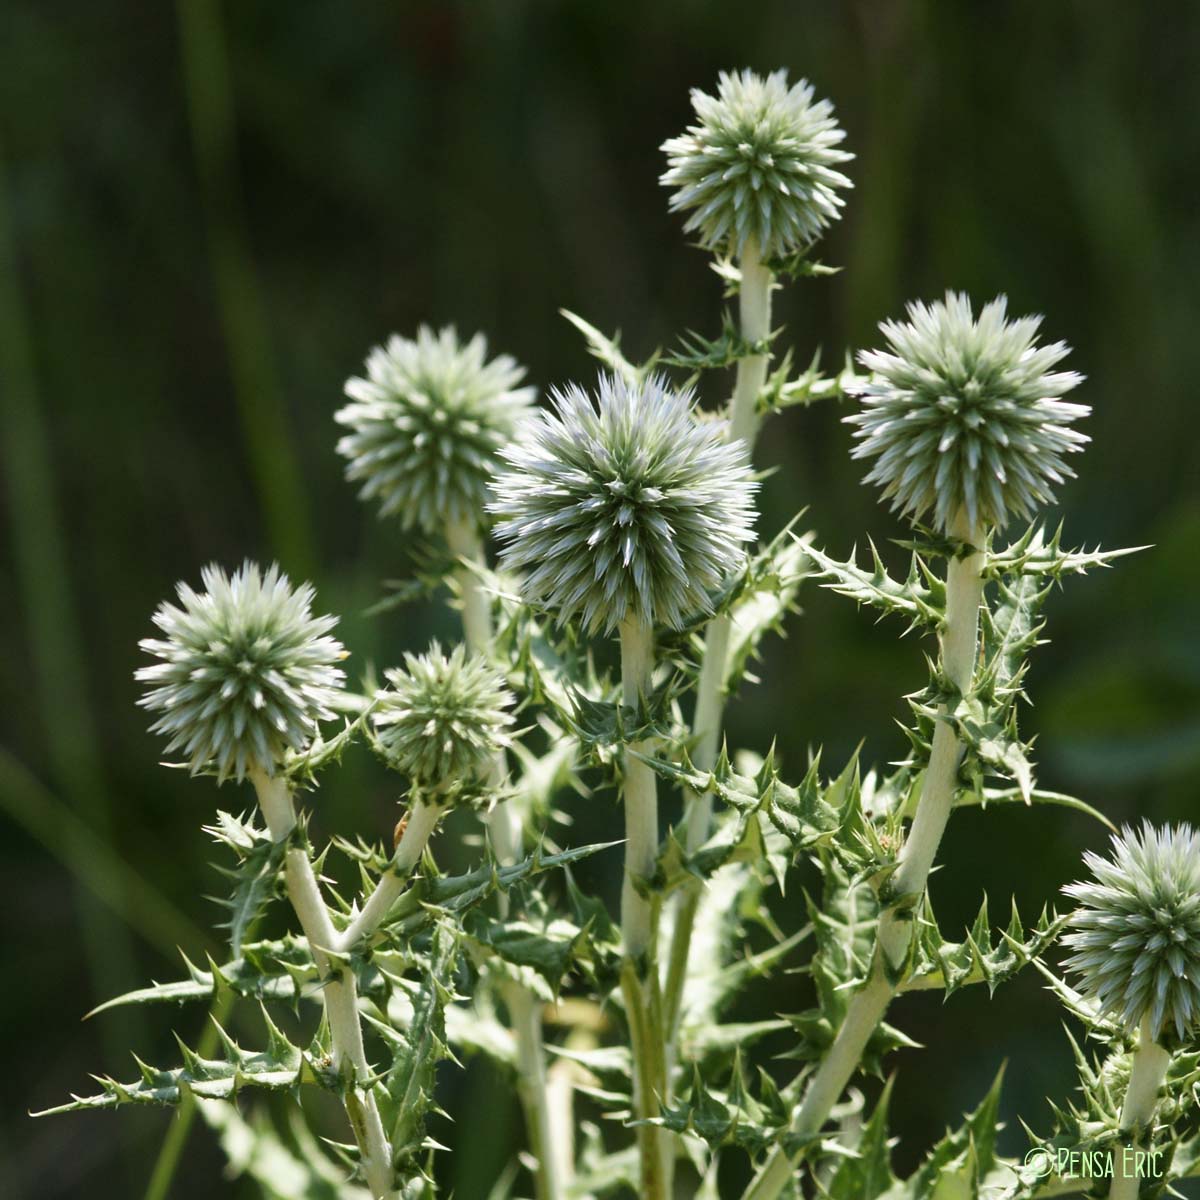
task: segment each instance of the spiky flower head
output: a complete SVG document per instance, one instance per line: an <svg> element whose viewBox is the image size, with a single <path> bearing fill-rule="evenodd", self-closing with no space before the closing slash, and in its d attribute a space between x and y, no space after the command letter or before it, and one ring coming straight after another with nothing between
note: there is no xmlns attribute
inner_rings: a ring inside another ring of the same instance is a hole
<svg viewBox="0 0 1200 1200"><path fill-rule="evenodd" d="M692 391L674 392L660 376L636 385L602 374L594 399L576 384L552 393L553 413L541 412L519 441L501 453L509 468L495 479L490 509L499 519L496 529L505 566L522 573L525 597L555 612L562 623L578 618L589 632L614 630L628 617L644 624L680 628L691 616L711 610L710 592L744 561L744 545L752 536L754 483L742 444L727 442L722 427L695 419Z"/></svg>
<svg viewBox="0 0 1200 1200"><path fill-rule="evenodd" d="M377 694L377 708L373 717L377 745L388 763L410 778L416 788L441 791L445 797L472 792L483 782L498 752L510 743L509 729L515 719L509 710L515 701L500 675L479 655L469 655L461 644L447 656L435 642L427 654L405 656L405 667L384 672L390 687Z"/></svg>
<svg viewBox="0 0 1200 1200"><path fill-rule="evenodd" d="M813 101L813 87L803 80L790 87L783 69L764 77L748 71L720 74L716 98L694 88L690 97L699 122L662 145L670 166L659 182L676 190L669 200L672 211L691 210L684 230L699 232L702 245L711 250L741 252L752 238L764 260L804 250L839 214L844 203L837 190L852 186L850 179L833 168L854 156L838 148L845 135L834 119L832 106L828 100Z"/></svg>
<svg viewBox="0 0 1200 1200"><path fill-rule="evenodd" d="M1111 857L1088 853L1084 858L1095 879L1071 884L1062 890L1079 905L1069 918L1064 943L1072 952L1065 965L1079 976L1081 992L1098 1000L1101 1011L1119 1021L1132 1034L1147 1016L1152 1036L1157 1042L1164 1032L1183 1041L1200 1027L1200 833L1187 824L1156 829L1146 821L1138 832L1127 827L1112 839Z"/></svg>
<svg viewBox="0 0 1200 1200"><path fill-rule="evenodd" d="M1002 528L1013 514L1028 518L1039 505L1053 502L1052 487L1073 474L1062 456L1080 449L1089 439L1070 425L1090 412L1089 406L1062 400L1083 378L1075 372L1053 370L1070 351L1065 342L1038 345L1039 315L1007 321L1004 295L985 305L976 321L967 295L948 291L943 302L908 304L906 322L888 321L880 325L889 349L861 352L858 359L873 375L851 387L863 400L863 410L844 419L858 427L853 457L876 459L864 481L881 485L893 507L915 521L932 510L934 525L947 532L961 510L971 524Z"/></svg>
<svg viewBox="0 0 1200 1200"><path fill-rule="evenodd" d="M139 647L162 661L139 669L134 677L149 686L139 705L160 715L150 729L168 736L167 753L182 749L192 773L214 769L220 782L232 775L240 781L251 768L272 775L288 751L300 751L312 743L321 721L334 718L331 708L345 675L335 664L347 657L342 645L330 635L337 618L312 615L313 587L307 583L295 588L275 564L265 571L248 560L230 577L214 563L201 572L204 590L198 593L181 581L177 586L179 605L164 602L152 618L165 637L142 639Z"/></svg>
<svg viewBox="0 0 1200 1200"><path fill-rule="evenodd" d="M483 524L487 484L499 451L512 437L533 402L534 388L517 386L526 372L507 354L488 360L486 339L479 333L463 345L452 326L435 333L423 325L414 340L393 336L384 347L376 347L366 360L367 376L348 379L344 389L351 402L337 412L335 419L350 431L339 439L336 449L348 460L347 479L361 482L360 498L379 502L381 516L398 516L404 529L416 527L429 534L443 531L449 523Z"/></svg>

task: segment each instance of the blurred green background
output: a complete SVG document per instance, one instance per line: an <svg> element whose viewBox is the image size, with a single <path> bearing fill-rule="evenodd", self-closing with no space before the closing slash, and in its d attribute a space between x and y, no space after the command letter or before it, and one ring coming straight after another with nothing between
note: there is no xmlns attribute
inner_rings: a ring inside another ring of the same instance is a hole
<svg viewBox="0 0 1200 1200"><path fill-rule="evenodd" d="M559 306L579 311L640 356L686 329L717 332L720 284L667 211L658 145L689 121L688 88L712 88L720 68L784 66L834 101L856 159L846 215L820 252L843 272L778 294L779 344L835 364L909 298L936 298L948 285L1046 314L1046 331L1073 344L1094 440L1061 497L1068 541L1154 547L1055 596L1030 682L1043 785L1078 793L1117 820L1196 818L1200 769L1200 461L1194 368L1200 312L1200 9L1195 4L965 3L564 3L524 0L382 4L9 0L0 19L0 371L5 512L0 621L5 720L0 761L4 1070L0 1141L4 1198L139 1197L170 1118L160 1111L28 1121L23 1114L88 1087L87 1070L127 1073L130 1046L151 1061L169 1061L171 1020L194 1039L199 1012L79 1020L101 998L179 971L172 946L203 954L219 885L200 823L247 798L160 769L131 678L154 605L205 562L273 557L314 582L360 664L386 664L454 623L437 604L370 619L363 612L405 560L401 535L357 504L333 449L341 383L388 332L453 321L519 357L541 387L594 372ZM837 765L863 736L869 760L899 757L904 695L925 681L920 644L813 588L729 718L730 744L764 749L773 729L794 772L817 743ZM1046 1126L1045 1095L1064 1099L1072 1084L1067 1044L1051 999L1032 975L999 995L905 1000L893 1017L929 1050L901 1056L895 1105L901 1167L978 1097L1007 1058L1006 1150L1024 1149L1015 1116ZM985 887L999 915L1013 895L1030 920L1105 837L1100 826L1058 809L957 815L932 890L948 931L970 919ZM801 508L832 552L903 533L860 482L836 405L776 417L763 439L765 533ZM446 1083L445 1175L462 1200L481 1198L519 1134L511 1089L479 1063ZM319 827L378 833L394 819L390 789L360 751L317 796ZM220 1185L221 1157L203 1129L189 1139L172 1196L253 1195L243 1184ZM578 836L610 832L618 814L603 798L582 814ZM786 977L764 1003L795 1009L798 981ZM592 879L611 888L618 864L612 855ZM705 402L720 403L727 380L709 377Z"/></svg>

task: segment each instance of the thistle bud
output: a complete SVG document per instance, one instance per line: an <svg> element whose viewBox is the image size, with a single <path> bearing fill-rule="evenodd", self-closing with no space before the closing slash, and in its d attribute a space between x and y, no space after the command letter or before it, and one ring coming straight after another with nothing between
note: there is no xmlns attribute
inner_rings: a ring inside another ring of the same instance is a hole
<svg viewBox="0 0 1200 1200"><path fill-rule="evenodd" d="M397 516L405 529L416 527L427 533L441 532L450 523L482 524L487 484L499 449L509 442L533 402L534 388L517 386L526 372L507 354L488 360L486 340L479 334L463 345L452 326L435 333L423 326L414 341L395 336L368 356L366 378L351 377L344 389L351 401L334 418L350 431L337 441L337 451L347 459L346 478L361 483L360 498L378 502L381 516Z"/></svg>
<svg viewBox="0 0 1200 1200"><path fill-rule="evenodd" d="M967 295L948 292L943 302L909 304L906 322L884 322L880 327L889 349L859 353L859 360L873 375L851 387L863 400L863 410L844 419L858 427L853 457L876 459L864 482L879 484L894 508L915 521L932 511L935 526L948 532L956 512L965 512L971 525L1002 528L1013 515L1029 518L1038 507L1053 501L1052 487L1073 474L1062 456L1079 450L1090 439L1069 426L1090 412L1090 407L1062 400L1083 378L1074 372L1052 370L1070 351L1064 342L1039 346L1036 335L1042 318L1034 316L1008 321L1003 295L985 306L976 321Z"/></svg>
<svg viewBox="0 0 1200 1200"><path fill-rule="evenodd" d="M560 622L578 619L589 632L613 631L628 617L649 626L682 627L690 617L711 610L710 593L743 563L754 520L753 496L756 489L742 444L727 442L720 427L694 419L692 392L674 392L657 376L638 386L605 374L593 399L575 384L552 394L553 413L543 413L527 427L525 436L501 455L508 467L494 482L490 510L499 519L495 532L502 544L503 565L521 574L525 598L556 613Z"/></svg>
<svg viewBox="0 0 1200 1200"><path fill-rule="evenodd" d="M461 644L447 657L435 643L425 655L406 655L404 668L384 672L390 686L379 693L373 720L378 748L388 763L410 779L417 790L441 792L444 797L477 790L484 781L498 752L510 744L509 730L515 719L509 710L515 701L501 677L481 656L469 655Z"/></svg>
<svg viewBox="0 0 1200 1200"><path fill-rule="evenodd" d="M748 240L754 241L762 258L768 259L802 250L839 216L844 202L837 191L853 184L834 167L854 157L837 147L845 136L833 117L832 105L826 100L814 102L812 87L804 80L789 88L784 70L763 77L748 71L720 74L716 98L694 88L690 98L699 122L662 145L670 166L659 182L676 190L669 200L672 211L689 211L685 232L698 232L704 248L741 254Z"/></svg>
<svg viewBox="0 0 1200 1200"><path fill-rule="evenodd" d="M1112 838L1111 856L1086 853L1085 862L1095 879L1066 886L1062 891L1079 905L1069 918L1064 943L1072 952L1065 965L1077 976L1080 992L1095 999L1103 1013L1116 1019L1131 1035L1147 1017L1150 1036L1157 1043L1165 1032L1183 1041L1200 1029L1200 833L1187 825L1156 829L1147 822L1137 831L1127 828Z"/></svg>
<svg viewBox="0 0 1200 1200"><path fill-rule="evenodd" d="M345 675L335 665L347 656L341 644L329 635L337 619L311 614L314 591L308 583L295 588L274 564L264 572L248 560L231 578L215 564L202 570L203 592L197 593L181 581L177 586L180 605L162 603L152 619L166 637L140 641L140 648L162 661L138 670L134 678L150 686L138 704L160 715L150 729L168 737L167 753L182 749L192 773L214 769L221 781L232 775L240 781L252 767L272 776L288 751L300 751L312 742L321 721L333 718L332 706Z"/></svg>

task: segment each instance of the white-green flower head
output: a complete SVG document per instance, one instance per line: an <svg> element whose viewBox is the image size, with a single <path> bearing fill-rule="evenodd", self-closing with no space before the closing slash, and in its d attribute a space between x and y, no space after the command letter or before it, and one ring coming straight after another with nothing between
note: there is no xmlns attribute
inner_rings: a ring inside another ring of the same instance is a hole
<svg viewBox="0 0 1200 1200"><path fill-rule="evenodd" d="M699 233L702 246L718 252L741 252L751 238L765 260L804 250L839 214L844 202L838 191L853 185L836 167L854 157L837 147L844 137L828 100L813 101L813 89L805 80L789 87L785 70L763 77L748 71L720 74L716 98L694 88L690 95L699 123L662 145L670 166L659 182L676 190L670 199L670 209L690 211L684 230Z"/></svg>
<svg viewBox="0 0 1200 1200"><path fill-rule="evenodd" d="M240 780L253 768L272 775L288 752L304 750L317 735L319 722L333 718L332 707L345 675L336 665L347 656L341 644L330 635L337 618L312 615L313 587L307 583L295 588L274 564L265 571L249 560L230 577L215 564L202 570L203 591L198 593L181 581L177 586L179 605L163 603L152 618L165 637L141 640L140 647L161 661L137 670L135 678L149 685L139 704L159 716L150 729L168 737L167 753L182 749L192 772L215 771L220 781L232 776Z"/></svg>
<svg viewBox="0 0 1200 1200"><path fill-rule="evenodd" d="M1066 886L1063 891L1079 905L1069 918L1064 943L1072 952L1065 965L1079 977L1080 991L1098 1001L1101 1009L1133 1033L1148 1015L1151 1035L1158 1041L1164 1033L1183 1042L1200 1030L1200 833L1187 825L1157 829L1145 822L1139 832L1127 828L1113 838L1110 858L1088 852L1084 859L1095 879Z"/></svg>
<svg viewBox="0 0 1200 1200"><path fill-rule="evenodd" d="M500 750L509 745L514 698L501 677L480 655L469 655L460 644L447 657L436 642L426 654L405 656L405 667L384 672L390 686L376 695L377 708L373 718L377 744L385 759L421 789L441 790L472 789L483 781Z"/></svg>
<svg viewBox="0 0 1200 1200"><path fill-rule="evenodd" d="M552 394L553 412L541 412L519 441L501 453L508 467L495 479L491 506L505 566L522 574L525 597L556 613L561 623L578 620L588 632L614 630L627 618L652 626L682 627L690 617L711 610L710 593L744 562L744 545L752 536L755 484L741 443L728 443L723 427L695 419L692 391L675 392L658 376L636 385L602 374L594 399L575 384Z"/></svg>
<svg viewBox="0 0 1200 1200"><path fill-rule="evenodd" d="M374 348L366 362L367 378L350 378L344 390L351 401L336 414L336 420L350 431L339 439L336 449L348 460L347 479L361 482L360 498L378 502L381 516L398 516L404 529L416 527L429 534L443 531L450 522L482 526L489 478L499 449L510 441L534 400L534 388L517 386L526 372L507 354L488 360L486 339L479 334L463 345L452 326L435 333L423 325L414 340L393 336L384 347Z"/></svg>
<svg viewBox="0 0 1200 1200"><path fill-rule="evenodd" d="M880 327L889 349L859 353L859 360L873 375L852 389L862 398L863 409L845 420L858 427L853 457L876 460L864 481L881 485L893 507L915 521L932 512L934 525L947 532L960 510L972 525L1002 528L1013 515L1029 518L1038 507L1053 501L1052 487L1073 474L1063 456L1080 449L1090 439L1070 426L1091 408L1061 399L1083 379L1075 372L1054 370L1069 352L1066 343L1038 344L1039 316L1006 320L1006 300L1002 295L985 306L976 321L966 294L948 292L943 302L909 304L906 321L885 321Z"/></svg>

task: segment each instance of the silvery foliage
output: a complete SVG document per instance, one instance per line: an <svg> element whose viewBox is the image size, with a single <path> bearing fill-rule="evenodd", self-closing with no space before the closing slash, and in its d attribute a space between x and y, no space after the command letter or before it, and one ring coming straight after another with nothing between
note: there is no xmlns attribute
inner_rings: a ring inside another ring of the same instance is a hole
<svg viewBox="0 0 1200 1200"><path fill-rule="evenodd" d="M377 693L372 718L378 747L387 761L421 789L481 783L495 761L497 752L510 745L514 698L499 673L478 655L468 655L464 645L457 645L447 656L438 644L422 655L405 654L403 667L385 671L389 687Z"/></svg>
<svg viewBox="0 0 1200 1200"><path fill-rule="evenodd" d="M374 351L340 415L349 476L404 530L495 524L505 573L464 556L428 571L496 632L486 645L416 655L355 692L343 689L332 617L312 616L312 590L246 563L231 579L215 567L158 612L143 703L194 771L253 778L285 805L357 740L369 741L392 769L379 791L409 804L396 835L413 851L401 863L393 836L309 841L344 815L336 785L319 791L312 826L220 813L208 831L227 852L228 951L109 1004L239 1008L237 1029L263 1031L245 1048L220 1026L164 1069L140 1061L132 1083L109 1078L64 1110L178 1104L194 1096L235 1162L272 1194L364 1200L373 1169L377 1196L434 1196L438 1073L476 1052L514 1076L535 1149L537 1064L553 1062L555 1119L582 1129L557 1185L524 1155L495 1194L713 1196L738 1167L755 1176L782 1155L783 1194L843 1200L1038 1200L1071 1186L1000 1152L1000 1081L900 1179L892 1165L888 1083L866 1113L855 1107L861 1075L910 1060L915 1046L901 1031L907 994L997 988L1032 967L1101 1050L1098 1063L1076 1048L1082 1094L1056 1107L1046 1141L1069 1152L1128 1144L1119 1122L1135 1028L1144 1018L1173 1054L1159 1108L1140 1133L1171 1165L1144 1198L1199 1172L1200 837L1188 827L1122 833L1108 858L1087 856L1095 879L1066 888L1074 913L994 922L985 896L969 929L949 937L926 894L894 887L933 763L931 742L952 731L947 808L1051 805L1104 818L1084 801L1039 787L1032 745L1018 729L1031 655L1045 634L1044 603L1063 578L1107 566L1124 551L1071 550L1037 523L1000 545L1007 520L1037 513L1084 439L1072 426L1087 408L1063 400L1079 377L1059 369L1066 347L1037 344L1037 319L1008 320L1001 300L979 313L954 293L882 327L889 346L829 379L786 349L752 400L756 417L856 394L857 455L875 459L870 477L905 515L939 527L914 530L899 572L873 543L866 563L838 559L794 521L750 549L756 483L743 448L728 444L728 408L698 417L689 388L653 372L664 364L692 374L712 400L729 395L728 365L754 379L775 349L726 318L720 338L630 362L615 339L572 317L607 370L592 393L567 385L535 416L513 360L427 329ZM929 684L912 694L906 758L896 766L793 764L736 744L697 765L699 699L718 715L816 583L928 637ZM717 97L693 94L700 124L667 144L672 203L720 256L759 243L767 288L807 266L791 262L841 209L841 132L808 87L745 73L720 77ZM650 872L634 881L655 921L657 961L626 991L631 962L607 903L562 871L614 843L551 849L570 835L579 795L595 823L626 780L630 754L655 773L665 815L684 797L712 797L716 814L706 841L667 829ZM891 1008L852 1038L842 1105L813 1137L794 1129L809 1074L781 1089L779 1060L828 1063L856 1004L883 981ZM511 804L489 828L477 861L456 876L437 868L448 829L429 842L443 803ZM244 1118L231 1102L253 1087L289 1094L315 1087L345 1109L346 1121L281 1131L269 1106ZM646 703L632 713L597 641L626 620L651 626ZM949 623L952 568L973 573L974 671L950 684L937 640ZM777 972L802 1000L798 1013L756 1012L747 982ZM879 975L880 928L912 927L905 960ZM286 894L296 909L291 931L263 936L261 919ZM984 535L966 556L946 527L961 510ZM655 1129L673 1138L674 1191L663 1185ZM1063 929L1074 988L1058 976L1049 957ZM367 1063L354 1067L344 1028L358 1016ZM541 1004L561 999L541 1047L533 1036ZM320 732L335 706L352 715L331 738ZM707 659L707 637L723 624L720 657ZM754 278L717 264L735 287Z"/></svg>
<svg viewBox="0 0 1200 1200"><path fill-rule="evenodd" d="M1165 1031L1181 1043L1200 1026L1200 833L1187 824L1154 829L1147 821L1137 830L1127 828L1113 838L1108 858L1088 851L1084 860L1094 879L1067 885L1063 890L1078 906L1069 918L1063 942L1072 952L1065 965L1078 977L1079 991L1097 1001L1102 1012L1117 1019L1132 1035L1147 1015L1152 1037L1158 1041Z"/></svg>
<svg viewBox="0 0 1200 1200"><path fill-rule="evenodd" d="M368 356L365 376L348 379L344 389L351 402L338 411L335 419L349 430L337 443L338 452L347 459L346 478L361 483L360 498L378 503L381 516L398 518L402 528L417 528L429 534L442 532L448 522L481 523L487 483L498 450L512 438L533 403L535 389L518 386L526 371L506 354L488 360L486 339L479 333L463 344L452 326L435 333L423 325L414 340L395 336Z"/></svg>
<svg viewBox="0 0 1200 1200"><path fill-rule="evenodd" d="M675 190L670 199L670 209L689 213L684 230L698 233L704 248L740 253L752 238L763 258L783 257L804 249L839 215L844 202L838 191L853 185L836 167L854 157L838 147L846 134L836 123L829 100L814 101L812 86L803 80L789 87L785 70L762 76L749 71L720 74L716 97L694 88L690 97L699 122L663 144L669 166L659 182Z"/></svg>
<svg viewBox="0 0 1200 1200"><path fill-rule="evenodd" d="M1090 412L1090 407L1061 399L1082 381L1079 373L1053 370L1069 353L1065 342L1038 345L1039 316L1008 320L1003 295L984 306L976 320L966 294L949 292L941 302L909 304L906 321L885 321L880 327L889 349L860 352L858 361L873 374L851 387L862 399L863 410L845 419L857 427L854 457L875 459L865 481L880 485L895 509L916 520L931 511L935 525L945 531L958 510L965 511L971 524L1003 529L1013 515L1029 519L1053 499L1052 487L1073 474L1063 456L1079 450L1090 439L1070 426Z"/></svg>
<svg viewBox="0 0 1200 1200"><path fill-rule="evenodd" d="M553 411L528 424L521 439L500 453L505 466L495 479L491 504L505 567L520 574L524 596L555 613L560 624L577 619L589 632L613 631L626 619L677 630L695 615L711 611L711 593L745 562L745 543L752 538L754 482L742 447L728 443L720 427L695 419L693 392L675 389L660 375L635 383L607 373L600 377L594 396L574 384L552 394Z"/></svg>
<svg viewBox="0 0 1200 1200"><path fill-rule="evenodd" d="M179 604L163 603L152 618L164 637L143 639L141 648L161 661L138 670L135 678L149 686L139 704L158 715L151 729L168 737L167 754L182 750L193 773L214 770L221 782L231 776L241 781L252 767L272 775L288 753L301 751L315 739L320 722L329 720L345 675L337 664L347 656L341 644L329 634L337 623L334 617L312 615L314 589L307 583L295 588L275 564L265 570L248 560L231 577L215 564L202 570L203 591L197 592L182 581L177 586Z"/></svg>

